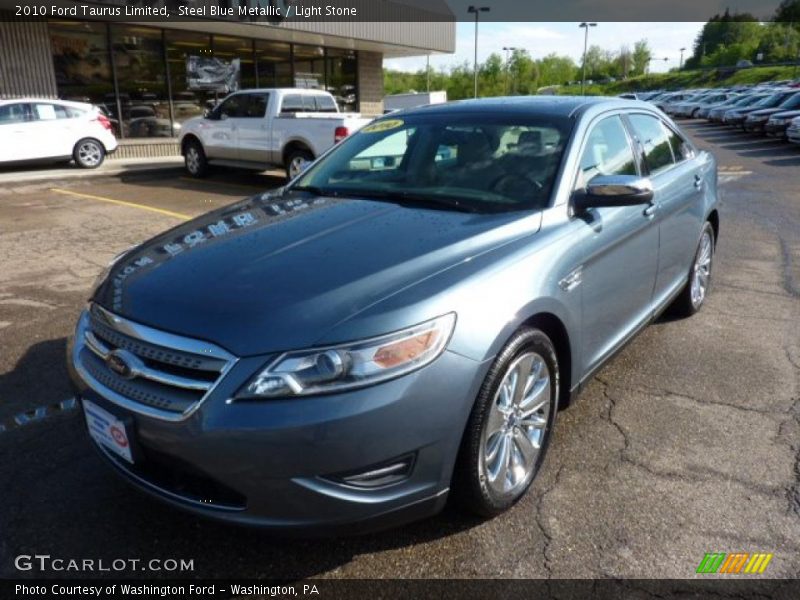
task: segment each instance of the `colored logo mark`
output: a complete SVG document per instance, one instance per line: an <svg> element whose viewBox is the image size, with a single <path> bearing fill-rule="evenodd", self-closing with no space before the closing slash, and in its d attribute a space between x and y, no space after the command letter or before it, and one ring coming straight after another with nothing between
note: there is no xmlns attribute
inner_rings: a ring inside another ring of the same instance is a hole
<svg viewBox="0 0 800 600"><path fill-rule="evenodd" d="M773 557L773 553L706 553L700 564L695 572L703 574L759 574L764 572L767 566Z"/></svg>

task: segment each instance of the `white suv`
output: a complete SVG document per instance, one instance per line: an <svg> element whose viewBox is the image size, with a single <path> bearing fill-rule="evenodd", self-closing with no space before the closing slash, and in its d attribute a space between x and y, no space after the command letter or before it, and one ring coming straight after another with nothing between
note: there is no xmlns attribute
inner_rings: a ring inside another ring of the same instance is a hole
<svg viewBox="0 0 800 600"><path fill-rule="evenodd" d="M106 155L116 150L117 144L110 120L96 107L90 104L47 99L24 98L9 100L0 100L0 165L31 162L65 162L73 159L81 168L96 168L102 163Z"/></svg>

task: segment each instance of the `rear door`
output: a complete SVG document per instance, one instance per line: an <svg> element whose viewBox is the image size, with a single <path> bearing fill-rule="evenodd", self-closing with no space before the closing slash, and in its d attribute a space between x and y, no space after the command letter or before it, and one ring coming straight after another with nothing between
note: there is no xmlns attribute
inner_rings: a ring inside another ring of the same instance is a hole
<svg viewBox="0 0 800 600"><path fill-rule="evenodd" d="M71 156L75 145L79 138L88 134L85 120L77 118L80 114L76 111L70 110L61 104L36 102L31 104L33 119L30 128L30 141L38 147L49 157L58 157Z"/></svg>
<svg viewBox="0 0 800 600"><path fill-rule="evenodd" d="M662 119L651 114L633 113L628 116L632 131L643 155L645 165L654 187L655 218L659 231L658 272L654 289L653 306L658 308L671 297L685 282L695 249L703 220L702 203L705 182L703 161L699 160L697 151L684 137Z"/></svg>

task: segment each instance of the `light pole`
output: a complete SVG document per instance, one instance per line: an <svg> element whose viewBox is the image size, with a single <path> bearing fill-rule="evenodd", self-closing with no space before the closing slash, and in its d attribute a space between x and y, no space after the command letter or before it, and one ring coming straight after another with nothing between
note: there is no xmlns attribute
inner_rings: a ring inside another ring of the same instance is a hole
<svg viewBox="0 0 800 600"><path fill-rule="evenodd" d="M518 49L515 47L503 47L503 49L506 53L506 68L504 89L504 93L508 95L508 89L509 69L510 65L509 64L509 52L513 52Z"/></svg>
<svg viewBox="0 0 800 600"><path fill-rule="evenodd" d="M578 26L585 29L585 40L583 58L582 80L581 85L581 95L584 95L585 86L586 78L586 61L588 46L588 33L590 27L596 27L598 23L588 22L583 22Z"/></svg>
<svg viewBox="0 0 800 600"><path fill-rule="evenodd" d="M474 13L475 17L475 31L474 54L474 97L478 98L478 32L479 16L480 12L489 12L491 7L483 6L477 6L471 5L467 8L469 13Z"/></svg>
<svg viewBox="0 0 800 600"><path fill-rule="evenodd" d="M679 70L682 70L684 52L686 49L687 48L684 47L680 48L680 55Z"/></svg>

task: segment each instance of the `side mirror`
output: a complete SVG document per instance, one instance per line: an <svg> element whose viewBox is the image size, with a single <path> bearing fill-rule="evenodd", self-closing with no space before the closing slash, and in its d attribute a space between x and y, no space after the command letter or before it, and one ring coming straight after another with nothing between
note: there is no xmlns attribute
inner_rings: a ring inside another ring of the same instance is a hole
<svg viewBox="0 0 800 600"><path fill-rule="evenodd" d="M654 195L652 183L649 178L627 175L614 175L610 176L597 176L590 181L585 190L576 191L572 199L574 209L578 212L582 212L590 208L603 207L613 207L632 206L651 203Z"/></svg>
<svg viewBox="0 0 800 600"><path fill-rule="evenodd" d="M211 117L212 111L209 109L205 109L202 116L207 119L210 119Z"/></svg>

